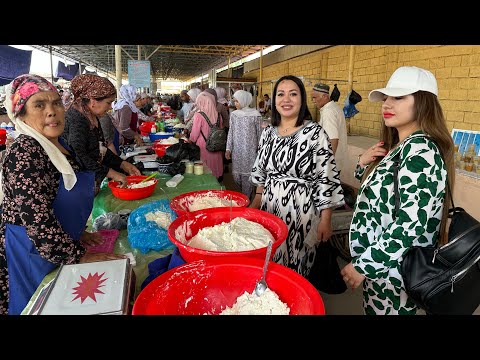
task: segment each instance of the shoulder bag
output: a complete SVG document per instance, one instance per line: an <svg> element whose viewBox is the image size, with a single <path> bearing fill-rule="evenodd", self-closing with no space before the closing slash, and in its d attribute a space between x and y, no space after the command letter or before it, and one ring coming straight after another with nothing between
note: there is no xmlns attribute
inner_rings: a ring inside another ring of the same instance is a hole
<svg viewBox="0 0 480 360"><path fill-rule="evenodd" d="M463 209L454 205L453 196L451 196L452 207L449 211L450 224L448 230L448 242L442 246L412 246L406 253L401 264L400 270L408 296L415 302L417 306L425 310L427 314L438 315L462 315L471 314L476 310L480 303L480 223ZM399 155L394 160L394 175L395 213L397 213L399 205L398 177ZM447 178L447 191L452 194Z"/></svg>

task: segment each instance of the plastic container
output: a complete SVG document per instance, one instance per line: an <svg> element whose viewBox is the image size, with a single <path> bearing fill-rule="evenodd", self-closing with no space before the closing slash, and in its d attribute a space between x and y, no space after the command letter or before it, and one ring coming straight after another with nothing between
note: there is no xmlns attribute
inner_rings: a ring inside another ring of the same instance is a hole
<svg viewBox="0 0 480 360"><path fill-rule="evenodd" d="M171 223L168 229L168 236L171 242L177 246L182 257L187 262L192 262L198 260L204 260L213 258L238 256L243 257L253 257L265 260L266 254L267 246L253 250L232 252L212 251L195 248L188 245L188 241L197 234L200 229L220 224L224 222L228 222L237 217L242 217L248 220L260 224L268 230L274 238L271 258L278 247L285 241L288 234L288 229L284 221L278 217L262 210L240 207L231 208L231 219L230 216L230 209L222 208L214 208L206 209L184 214ZM176 233L176 229L185 234L186 244L178 239Z"/></svg>
<svg viewBox="0 0 480 360"><path fill-rule="evenodd" d="M152 125L155 125L155 122L149 121L144 121L139 127L140 132L142 136L148 136L151 131L152 127Z"/></svg>
<svg viewBox="0 0 480 360"><path fill-rule="evenodd" d="M154 142L156 140L162 139L166 139L174 136L174 133L154 133L156 134L149 133L148 135L150 139L150 141Z"/></svg>
<svg viewBox="0 0 480 360"><path fill-rule="evenodd" d="M172 144L166 144L154 143L153 148L158 157L162 157L165 155L166 151L166 149Z"/></svg>
<svg viewBox="0 0 480 360"><path fill-rule="evenodd" d="M181 174L175 174L171 179L166 182L166 186L169 187L176 187L182 180L183 182L184 176Z"/></svg>
<svg viewBox="0 0 480 360"><path fill-rule="evenodd" d="M248 197L242 193L234 191L228 190L199 190L201 191L196 191L184 193L173 198L170 202L170 206L177 214L179 216L190 212L188 207L189 203L192 197L197 197L208 196L213 195L218 197L230 201L230 198L237 203L238 207L246 207L251 203ZM229 205L225 208L229 209Z"/></svg>
<svg viewBox="0 0 480 360"><path fill-rule="evenodd" d="M108 182L108 185L111 190L113 195L118 198L122 200L137 200L141 199L146 198L152 195L158 182L158 180L154 178L149 179L154 180L155 184L142 188L131 189L125 188L118 188L119 183L113 180ZM149 176L126 176L128 184L138 183Z"/></svg>
<svg viewBox="0 0 480 360"><path fill-rule="evenodd" d="M193 169L193 173L196 175L203 175L204 173L203 162L195 162L194 165Z"/></svg>
<svg viewBox="0 0 480 360"><path fill-rule="evenodd" d="M185 173L190 174L194 173L193 172L193 162L189 161L187 162L185 162Z"/></svg>
<svg viewBox="0 0 480 360"><path fill-rule="evenodd" d="M256 283L262 277L262 269L264 261L260 259L231 257L232 258L212 259L185 264L174 268L162 274L149 283L140 293L133 306L132 315L189 315L218 314L228 306L232 306L238 297L246 291L252 293ZM303 277L294 271L282 265L270 261L266 275L267 286L277 294L282 302L286 303L290 310L290 315L325 315L325 310L323 300L314 286Z"/></svg>
<svg viewBox="0 0 480 360"><path fill-rule="evenodd" d="M5 128L0 128L0 145L5 145L6 141L7 131L6 132Z"/></svg>

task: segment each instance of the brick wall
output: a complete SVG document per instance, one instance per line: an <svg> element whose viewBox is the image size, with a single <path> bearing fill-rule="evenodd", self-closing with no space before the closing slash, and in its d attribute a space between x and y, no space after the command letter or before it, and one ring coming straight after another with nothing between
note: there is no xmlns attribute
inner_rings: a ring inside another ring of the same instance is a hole
<svg viewBox="0 0 480 360"><path fill-rule="evenodd" d="M359 113L349 120L351 133L377 138L382 120L380 103L369 103L368 94L372 89L384 87L393 71L400 66L417 66L430 70L437 78L439 89L439 98L445 113L448 129L457 128L480 131L480 45L355 45L353 80L353 87L364 99L356 105ZM284 75L289 74L304 77L307 93L311 91L314 84L321 78L332 87L336 82L341 94L339 102L342 108L349 84L336 80L348 80L350 45L339 45L317 51L264 67L262 71L263 80L275 80ZM259 79L259 69L245 74L246 78ZM262 83L262 93L269 93L273 87L268 83ZM314 118L319 117L309 97L308 104Z"/></svg>

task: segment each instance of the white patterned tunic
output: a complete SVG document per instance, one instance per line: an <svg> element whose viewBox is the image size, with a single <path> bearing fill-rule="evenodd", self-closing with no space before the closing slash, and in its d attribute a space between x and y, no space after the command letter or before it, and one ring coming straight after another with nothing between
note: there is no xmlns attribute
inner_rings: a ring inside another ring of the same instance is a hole
<svg viewBox="0 0 480 360"><path fill-rule="evenodd" d="M313 217L318 215L322 209L333 208L344 205L343 191L340 184L339 173L336 168L333 152L327 134L320 125L311 122L289 136L279 136L276 127L269 126L263 131L258 148L258 154L252 170L251 180L255 185L264 187L260 209L267 211L281 218L286 224L288 228L288 235L286 240L277 250L273 258L274 261L291 268L305 277L308 276L316 255L315 247L309 248L304 244L304 240L310 230Z"/></svg>
<svg viewBox="0 0 480 360"><path fill-rule="evenodd" d="M350 229L350 248L355 269L366 277L363 285L364 297L364 309L366 314L415 314L417 309L413 302L406 294L402 277L399 272L400 265L404 255L411 246L428 246L436 243L442 216L446 182L446 169L437 146L421 132L415 132L382 159L374 171L369 174L360 188L355 206ZM399 153L398 186L400 197L398 214L394 217L395 203L393 173L394 173L393 158ZM360 180L366 168L361 169L357 166L355 176Z"/></svg>

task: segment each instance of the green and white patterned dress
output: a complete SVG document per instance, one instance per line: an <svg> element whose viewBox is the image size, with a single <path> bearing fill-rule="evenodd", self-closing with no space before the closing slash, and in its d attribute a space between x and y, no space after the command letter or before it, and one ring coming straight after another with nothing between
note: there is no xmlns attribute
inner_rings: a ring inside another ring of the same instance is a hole
<svg viewBox="0 0 480 360"><path fill-rule="evenodd" d="M369 174L359 191L350 228L350 250L353 258L352 262L355 269L366 277L363 286L364 302L363 300L365 314L416 314L417 308L405 291L402 277L399 272L400 265L404 255L411 246L428 246L437 242L443 207L447 172L438 147L419 130L405 139L402 143L383 158L374 171ZM400 199L399 210L395 220L393 218L395 204L393 176L394 172L393 159L400 152L398 179ZM360 180L366 168L361 169L358 165L354 175Z"/></svg>

